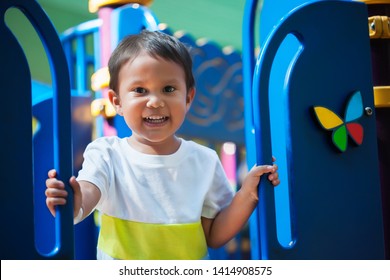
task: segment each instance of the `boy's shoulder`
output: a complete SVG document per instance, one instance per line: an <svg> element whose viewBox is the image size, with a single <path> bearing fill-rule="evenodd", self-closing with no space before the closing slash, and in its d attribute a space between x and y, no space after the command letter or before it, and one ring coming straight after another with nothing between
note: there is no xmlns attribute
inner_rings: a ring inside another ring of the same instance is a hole
<svg viewBox="0 0 390 280"><path fill-rule="evenodd" d="M99 137L93 140L92 143L113 143L117 142L121 140L122 139L117 136L101 136L103 137Z"/></svg>
<svg viewBox="0 0 390 280"><path fill-rule="evenodd" d="M199 155L212 156L217 156L217 155L216 151L206 146L191 140L182 140L185 145L191 150L194 152L201 154Z"/></svg>
<svg viewBox="0 0 390 280"><path fill-rule="evenodd" d="M88 146L91 147L107 147L107 148L116 146L122 142L125 141L123 138L120 138L116 136L102 136L104 137L99 137L93 140Z"/></svg>

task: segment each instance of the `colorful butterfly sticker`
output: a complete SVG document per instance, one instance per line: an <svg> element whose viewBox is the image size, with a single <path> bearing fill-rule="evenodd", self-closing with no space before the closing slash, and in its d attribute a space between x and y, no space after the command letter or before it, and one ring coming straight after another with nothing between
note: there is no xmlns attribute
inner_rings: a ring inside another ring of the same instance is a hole
<svg viewBox="0 0 390 280"><path fill-rule="evenodd" d="M342 152L346 151L347 147L348 139L348 134L354 142L358 145L362 145L364 131L362 125L356 122L363 114L363 108L362 97L360 91L355 91L347 103L344 120L331 110L327 108L320 106L315 106L314 109L315 114L319 122L324 129L333 131L332 136L332 140L335 146Z"/></svg>

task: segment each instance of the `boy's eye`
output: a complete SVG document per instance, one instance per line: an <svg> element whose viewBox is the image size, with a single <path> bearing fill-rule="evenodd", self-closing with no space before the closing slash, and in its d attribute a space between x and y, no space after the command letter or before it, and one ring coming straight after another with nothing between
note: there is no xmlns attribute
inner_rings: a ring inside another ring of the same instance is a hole
<svg viewBox="0 0 390 280"><path fill-rule="evenodd" d="M138 87L133 89L134 92L143 94L146 93L146 89L142 88L143 87Z"/></svg>
<svg viewBox="0 0 390 280"><path fill-rule="evenodd" d="M164 87L164 92L168 92L169 93L175 91L175 88L171 86L168 86Z"/></svg>

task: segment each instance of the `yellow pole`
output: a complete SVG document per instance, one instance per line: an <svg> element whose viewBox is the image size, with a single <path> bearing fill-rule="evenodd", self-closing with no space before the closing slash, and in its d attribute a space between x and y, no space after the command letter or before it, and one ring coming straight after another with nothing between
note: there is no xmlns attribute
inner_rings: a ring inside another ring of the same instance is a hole
<svg viewBox="0 0 390 280"><path fill-rule="evenodd" d="M360 0L361 2L365 2L367 4L390 4L390 0Z"/></svg>

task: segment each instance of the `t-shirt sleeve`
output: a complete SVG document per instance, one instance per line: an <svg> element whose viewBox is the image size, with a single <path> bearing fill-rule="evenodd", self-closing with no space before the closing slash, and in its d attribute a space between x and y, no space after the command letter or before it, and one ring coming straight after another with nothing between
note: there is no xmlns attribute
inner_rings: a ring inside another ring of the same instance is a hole
<svg viewBox="0 0 390 280"><path fill-rule="evenodd" d="M219 160L217 155L215 154L216 158L214 176L213 175L212 185L209 191L207 192L205 201L204 202L202 210L202 216L206 218L212 219L224 208L228 206L231 202L233 198L235 192L233 188L229 182L227 178L221 163Z"/></svg>
<svg viewBox="0 0 390 280"><path fill-rule="evenodd" d="M99 188L101 192L101 197L98 205L104 201L107 196L112 168L110 162L109 152L109 148L107 144L101 141L96 140L89 144L83 154L84 160L82 167L78 174L77 181L87 181L93 184Z"/></svg>

